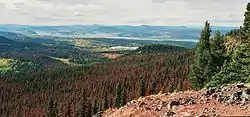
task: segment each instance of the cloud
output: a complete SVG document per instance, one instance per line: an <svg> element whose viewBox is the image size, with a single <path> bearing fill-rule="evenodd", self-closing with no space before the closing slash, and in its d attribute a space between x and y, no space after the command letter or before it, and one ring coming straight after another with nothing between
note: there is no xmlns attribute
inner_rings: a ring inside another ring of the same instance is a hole
<svg viewBox="0 0 250 117"><path fill-rule="evenodd" d="M46 25L89 24L96 24L115 25L119 24L138 25L144 24L155 25L202 25L205 20L209 20L212 24L217 25L224 25L237 26L241 25L243 18L243 14L248 0L0 0L0 6L5 6L0 8L0 13L3 18L0 19L0 24L25 24Z"/></svg>

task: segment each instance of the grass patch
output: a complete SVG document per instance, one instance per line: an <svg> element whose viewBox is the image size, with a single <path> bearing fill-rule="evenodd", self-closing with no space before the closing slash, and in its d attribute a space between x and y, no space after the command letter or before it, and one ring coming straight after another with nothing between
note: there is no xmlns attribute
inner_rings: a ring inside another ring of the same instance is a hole
<svg viewBox="0 0 250 117"><path fill-rule="evenodd" d="M69 65L70 65L74 64L70 62L69 59L61 58L54 57L48 56L51 58L62 62Z"/></svg>
<svg viewBox="0 0 250 117"><path fill-rule="evenodd" d="M0 58L0 71L3 71L11 69L10 68L10 62L14 60L12 59L10 59Z"/></svg>

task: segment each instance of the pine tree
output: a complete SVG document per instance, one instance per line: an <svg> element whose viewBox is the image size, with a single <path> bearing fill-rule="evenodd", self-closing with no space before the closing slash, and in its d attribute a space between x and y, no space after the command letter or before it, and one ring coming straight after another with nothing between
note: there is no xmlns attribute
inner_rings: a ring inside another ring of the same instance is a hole
<svg viewBox="0 0 250 117"><path fill-rule="evenodd" d="M140 91L140 96L145 96L146 95L146 91L145 82L143 78L142 78L140 82L140 89L139 93Z"/></svg>
<svg viewBox="0 0 250 117"><path fill-rule="evenodd" d="M81 106L78 108L76 117L86 117L86 107L87 109L85 102L85 100L81 102Z"/></svg>
<svg viewBox="0 0 250 117"><path fill-rule="evenodd" d="M226 49L224 43L224 36L220 34L222 33L218 32L220 31L216 31L215 35L211 40L211 50L212 60L212 64L214 68L214 72L216 73L220 71L222 66L223 66L223 64L226 59Z"/></svg>
<svg viewBox="0 0 250 117"><path fill-rule="evenodd" d="M47 112L47 117L57 117L58 115L57 102L53 101L55 100L51 98L49 102L49 104Z"/></svg>
<svg viewBox="0 0 250 117"><path fill-rule="evenodd" d="M155 83L151 83L150 88L150 93L153 94L155 93L156 84Z"/></svg>
<svg viewBox="0 0 250 117"><path fill-rule="evenodd" d="M19 104L18 107L17 117L22 117L22 113L23 109L21 104ZM0 115L1 115L1 114L0 113Z"/></svg>
<svg viewBox="0 0 250 117"><path fill-rule="evenodd" d="M121 106L124 106L126 103L126 94L124 89L124 87L122 91L121 102Z"/></svg>
<svg viewBox="0 0 250 117"><path fill-rule="evenodd" d="M194 88L198 89L203 87L209 80L212 75L213 77L212 68L212 58L210 48L210 39L211 33L210 24L207 20L205 23L205 25L201 33L201 36L199 42L197 43L195 55L195 60L193 64L190 66L191 70L189 74L189 79L192 84L193 88Z"/></svg>
<svg viewBox="0 0 250 117"><path fill-rule="evenodd" d="M87 91L83 91L81 102L81 104L77 111L77 117L87 117L91 116L91 106L87 98L85 97L87 97L86 92Z"/></svg>
<svg viewBox="0 0 250 117"><path fill-rule="evenodd" d="M95 100L94 102L92 110L93 109L92 113L93 111L93 114L96 114L99 110L99 106L97 102Z"/></svg>
<svg viewBox="0 0 250 117"><path fill-rule="evenodd" d="M241 27L241 36L242 40L246 40L249 39L250 35L250 31L249 33L250 29L250 3L248 3L247 6L246 11L244 15L245 17L243 25L243 27Z"/></svg>
<svg viewBox="0 0 250 117"><path fill-rule="evenodd" d="M223 66L221 71L212 78L213 80L210 81L210 83L208 83L207 87L218 86L224 84L236 82L243 82L250 81L249 76L250 78L250 47L249 49L250 44L248 43L242 43L236 47L230 61L226 61Z"/></svg>
<svg viewBox="0 0 250 117"><path fill-rule="evenodd" d="M212 78L214 80L211 80L208 84L208 86L217 86L223 84L235 82L243 82L250 81L250 47L249 49L250 45L250 4L249 2L247 6L247 10L245 13L245 17L243 27L241 27L241 36L240 40L241 40L239 44L235 46L234 50L231 52L234 52L230 55L230 59L225 62L224 63L224 64L221 71Z"/></svg>
<svg viewBox="0 0 250 117"><path fill-rule="evenodd" d="M122 94L123 90L121 85L119 82L118 85L116 87L116 98L115 107L120 108L122 105Z"/></svg>
<svg viewBox="0 0 250 117"><path fill-rule="evenodd" d="M104 111L105 110L109 108L109 103L108 98L107 91L105 91L104 96L104 105L103 103L104 107Z"/></svg>

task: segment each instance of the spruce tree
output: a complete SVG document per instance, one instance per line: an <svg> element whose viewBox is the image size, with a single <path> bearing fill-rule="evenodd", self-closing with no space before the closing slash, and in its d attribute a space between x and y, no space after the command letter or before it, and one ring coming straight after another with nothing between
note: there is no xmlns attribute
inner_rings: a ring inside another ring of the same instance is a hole
<svg viewBox="0 0 250 117"><path fill-rule="evenodd" d="M208 86L216 86L228 83L237 82L243 82L250 81L250 47L249 49L250 45L250 3L248 3L246 12L245 13L245 17L243 27L241 27L240 32L241 32L240 43L237 45L235 47L232 54L230 55L230 59L225 62L224 63L224 64L221 71L212 78L214 80L211 80L208 84Z"/></svg>
<svg viewBox="0 0 250 117"><path fill-rule="evenodd" d="M57 102L53 101L55 100L51 98L49 102L48 108L47 111L47 117L57 117L58 115Z"/></svg>
<svg viewBox="0 0 250 117"><path fill-rule="evenodd" d="M118 85L116 87L116 99L115 106L116 108L120 108L122 105L122 94L123 90L121 85L119 82Z"/></svg>
<svg viewBox="0 0 250 117"><path fill-rule="evenodd" d="M212 62L212 66L215 68L213 70L215 71L212 71L216 73L220 71L222 66L223 66L223 64L226 59L226 49L224 43L224 36L222 35L221 34L219 31L216 31L215 35L211 40L211 45L210 43L211 47Z"/></svg>
<svg viewBox="0 0 250 117"><path fill-rule="evenodd" d="M243 27L241 27L241 36L242 40L247 40L250 36L250 31L249 33L250 29L250 3L248 3L247 6L246 11L244 15L245 17L243 25Z"/></svg>
<svg viewBox="0 0 250 117"><path fill-rule="evenodd" d="M103 103L104 107L104 111L105 110L109 108L109 103L108 98L107 91L105 91L104 96L104 105Z"/></svg>
<svg viewBox="0 0 250 117"><path fill-rule="evenodd" d="M190 68L191 68L189 75L189 79L193 87L194 88L198 89L203 87L206 83L207 82L209 81L211 76L213 75L212 70L212 58L210 48L210 39L211 33L210 24L207 20L205 23L205 25L201 32L201 36L199 42L197 43L195 55L195 60L193 64L192 64Z"/></svg>
<svg viewBox="0 0 250 117"><path fill-rule="evenodd" d="M207 84L207 87L218 86L224 84L236 82L243 82L250 81L249 76L250 78L250 47L249 49L250 44L248 43L242 43L236 47L230 61L226 61L223 66L221 71L213 77L211 81Z"/></svg>
<svg viewBox="0 0 250 117"><path fill-rule="evenodd" d="M92 110L93 114L96 114L99 110L99 106L97 102L98 101L94 101L93 108L92 107L93 111Z"/></svg>
<svg viewBox="0 0 250 117"><path fill-rule="evenodd" d="M155 83L151 83L150 88L150 93L153 94L155 93L156 84Z"/></svg>
<svg viewBox="0 0 250 117"><path fill-rule="evenodd" d="M140 96L145 96L146 95L146 91L145 82L143 78L142 78L140 82L140 89L139 93L140 91Z"/></svg>
<svg viewBox="0 0 250 117"><path fill-rule="evenodd" d="M122 88L122 92L121 101L121 106L124 106L126 103L126 97L125 93L126 95L124 88Z"/></svg>
<svg viewBox="0 0 250 117"><path fill-rule="evenodd" d="M87 117L91 116L91 107L89 102L87 98L87 96L84 90L83 92L81 102L81 104L77 111L77 117Z"/></svg>

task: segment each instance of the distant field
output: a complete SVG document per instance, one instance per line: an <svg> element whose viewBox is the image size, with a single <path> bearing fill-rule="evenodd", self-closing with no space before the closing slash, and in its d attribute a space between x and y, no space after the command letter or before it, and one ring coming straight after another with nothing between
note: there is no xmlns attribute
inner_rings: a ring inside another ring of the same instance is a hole
<svg viewBox="0 0 250 117"><path fill-rule="evenodd" d="M69 59L60 58L52 57L50 57L56 60L58 60L64 63L70 65L74 63L69 62Z"/></svg>
<svg viewBox="0 0 250 117"><path fill-rule="evenodd" d="M10 66L9 65L12 60L13 59L10 59L0 58L0 71L2 71L10 69Z"/></svg>

